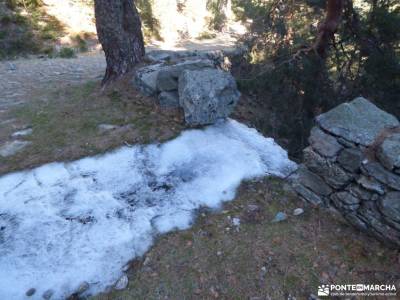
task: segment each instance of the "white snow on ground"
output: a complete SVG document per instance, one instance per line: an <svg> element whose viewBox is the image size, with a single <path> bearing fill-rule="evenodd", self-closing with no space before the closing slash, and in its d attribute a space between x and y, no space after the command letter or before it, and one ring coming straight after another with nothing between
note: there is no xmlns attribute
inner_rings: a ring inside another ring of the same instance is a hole
<svg viewBox="0 0 400 300"><path fill-rule="evenodd" d="M30 299L40 299L46 290L51 289L56 292L51 299L60 299L74 292L84 280L91 284L88 293L97 293L112 285L122 274L122 268L130 260L143 254L151 245L155 235L177 229L187 229L192 223L196 209L202 206L218 208L222 202L232 200L241 181L267 175L286 176L297 167L288 159L287 153L271 139L265 138L256 131L232 120L200 130L188 130L176 139L161 145L136 146L132 148L122 148L114 152L69 163L53 163L32 170L10 174L0 177L0 299L27 299L25 292L33 287L37 291Z"/></svg>

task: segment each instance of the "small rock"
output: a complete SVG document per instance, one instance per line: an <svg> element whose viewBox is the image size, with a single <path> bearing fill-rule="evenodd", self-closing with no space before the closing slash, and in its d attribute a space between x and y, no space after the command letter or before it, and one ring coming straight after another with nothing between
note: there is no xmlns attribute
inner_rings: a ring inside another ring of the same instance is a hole
<svg viewBox="0 0 400 300"><path fill-rule="evenodd" d="M127 272L130 268L131 267L130 264L131 263L127 263L126 265L122 267L122 271L125 272Z"/></svg>
<svg viewBox="0 0 400 300"><path fill-rule="evenodd" d="M29 128L27 129L21 130L16 132L11 135L11 137L15 138L17 137L21 137L31 135L33 131L31 128Z"/></svg>
<svg viewBox="0 0 400 300"><path fill-rule="evenodd" d="M127 275L123 275L116 283L114 287L117 290L121 290L125 289L128 285L129 280L128 279Z"/></svg>
<svg viewBox="0 0 400 300"><path fill-rule="evenodd" d="M260 207L260 206L254 204L249 204L244 212L243 217L243 218L245 222L252 223L259 223L263 221L265 217L261 208Z"/></svg>
<svg viewBox="0 0 400 300"><path fill-rule="evenodd" d="M5 143L5 144L0 147L0 156L5 157L7 157L12 156L21 151L27 146L32 143L25 141L16 140L14 141Z"/></svg>
<svg viewBox="0 0 400 300"><path fill-rule="evenodd" d="M304 213L304 210L301 208L297 208L293 211L293 215L296 216L298 216Z"/></svg>
<svg viewBox="0 0 400 300"><path fill-rule="evenodd" d="M98 129L102 132L104 132L114 130L118 128L118 126L109 124L100 124L99 126L98 124Z"/></svg>
<svg viewBox="0 0 400 300"><path fill-rule="evenodd" d="M149 264L151 259L149 258L151 257L147 256L146 257L143 263L144 267L145 266Z"/></svg>
<svg viewBox="0 0 400 300"><path fill-rule="evenodd" d="M76 292L77 295L82 294L88 290L90 286L89 287L89 283L88 283L85 281L81 283L78 288Z"/></svg>
<svg viewBox="0 0 400 300"><path fill-rule="evenodd" d="M287 218L287 214L283 212L278 212L272 221L274 223L285 221Z"/></svg>
<svg viewBox="0 0 400 300"><path fill-rule="evenodd" d="M36 291L36 289L35 288L31 288L26 292L26 296L30 297L34 295Z"/></svg>
<svg viewBox="0 0 400 300"><path fill-rule="evenodd" d="M232 222L233 225L238 227L239 225L240 227L240 219L238 218L234 218L233 217Z"/></svg>
<svg viewBox="0 0 400 300"><path fill-rule="evenodd" d="M47 300L51 299L52 295L53 297L54 291L50 289L46 291L45 291L42 296L43 299Z"/></svg>
<svg viewBox="0 0 400 300"><path fill-rule="evenodd" d="M309 299L310 300L320 300L320 298L319 298L315 295L314 294L310 294Z"/></svg>
<svg viewBox="0 0 400 300"><path fill-rule="evenodd" d="M10 71L15 71L17 69L15 65L9 62L7 64L7 70Z"/></svg>

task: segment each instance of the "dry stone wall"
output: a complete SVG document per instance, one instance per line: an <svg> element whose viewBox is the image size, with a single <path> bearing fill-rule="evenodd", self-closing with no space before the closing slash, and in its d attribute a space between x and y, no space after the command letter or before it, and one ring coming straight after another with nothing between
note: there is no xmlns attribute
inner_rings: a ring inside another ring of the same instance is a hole
<svg viewBox="0 0 400 300"><path fill-rule="evenodd" d="M304 150L304 161L298 171L294 184L294 188L301 197L312 204L333 207L343 215L345 219L353 225L391 246L400 248L400 123L395 117L381 110L364 98L357 98L351 102L342 104L330 111L317 117L315 126L312 130L309 140L310 146Z"/></svg>

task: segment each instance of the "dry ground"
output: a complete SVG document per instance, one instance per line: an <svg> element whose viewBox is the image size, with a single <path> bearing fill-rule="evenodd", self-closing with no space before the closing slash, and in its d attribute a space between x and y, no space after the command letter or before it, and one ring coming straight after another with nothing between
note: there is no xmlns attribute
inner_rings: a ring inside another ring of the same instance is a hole
<svg viewBox="0 0 400 300"><path fill-rule="evenodd" d="M186 231L173 233L160 237L154 246L143 259L133 261L129 272L130 284L125 291L114 291L95 297L91 300L132 299L309 299L311 294L316 295L318 285L322 283L395 283L400 284L399 271L399 257L397 253L384 248L379 243L352 229L339 219L324 211L307 207L293 194L286 188L283 180L266 179L243 184L235 200L225 205L221 211L215 212L205 210L199 212L198 218L192 229ZM288 220L280 223L270 223L279 210L289 214ZM297 217L292 215L292 210L298 207L304 207L305 213ZM249 206L259 206L259 212L255 214L249 212ZM239 227L233 225L232 218L238 218L242 221Z"/></svg>

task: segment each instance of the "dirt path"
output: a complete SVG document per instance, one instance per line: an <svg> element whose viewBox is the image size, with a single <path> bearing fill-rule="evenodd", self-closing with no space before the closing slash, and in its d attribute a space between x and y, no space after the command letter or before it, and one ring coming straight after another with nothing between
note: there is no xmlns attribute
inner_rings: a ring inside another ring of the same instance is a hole
<svg viewBox="0 0 400 300"><path fill-rule="evenodd" d="M101 77L105 67L105 61L103 55L96 53L84 55L71 59L22 59L14 61L0 62L0 110L6 110L11 107L29 101L29 96L33 91L44 90L50 86L54 86L60 84L77 83L95 79Z"/></svg>
<svg viewBox="0 0 400 300"><path fill-rule="evenodd" d="M44 91L50 87L57 87L60 85L85 82L93 80L100 79L105 69L105 61L103 53L99 51L95 51L69 59L58 58L50 59L43 58L21 59L10 61L4 61L0 62L0 122L5 121L2 117L2 113L16 105L28 102L32 92ZM159 49L174 50L199 50L203 51L212 50L220 50L234 47L236 40L233 36L220 36L214 39L200 41L192 40L186 41L180 44L166 47L162 44L148 46L147 52Z"/></svg>

